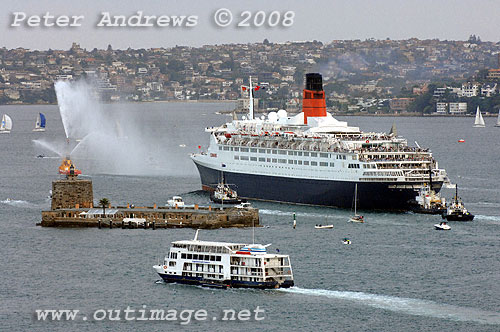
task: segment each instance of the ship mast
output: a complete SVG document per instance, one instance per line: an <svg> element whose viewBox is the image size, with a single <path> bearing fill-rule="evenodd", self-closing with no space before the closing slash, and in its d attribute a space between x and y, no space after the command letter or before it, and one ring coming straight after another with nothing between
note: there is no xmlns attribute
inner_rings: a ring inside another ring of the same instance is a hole
<svg viewBox="0 0 500 332"><path fill-rule="evenodd" d="M253 120L254 118L254 109L253 92L252 79L250 75L249 80L249 109L248 118L249 120Z"/></svg>

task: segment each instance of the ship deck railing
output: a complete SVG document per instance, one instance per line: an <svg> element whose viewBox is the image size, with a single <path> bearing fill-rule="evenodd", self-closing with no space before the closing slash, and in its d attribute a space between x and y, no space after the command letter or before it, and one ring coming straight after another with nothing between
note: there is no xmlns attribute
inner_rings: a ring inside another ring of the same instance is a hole
<svg viewBox="0 0 500 332"><path fill-rule="evenodd" d="M338 146L341 142L341 141L330 142L322 140L300 141L290 141L271 139L264 139L260 138L257 140L249 138L251 139L239 139L235 140L231 139L223 141L221 140L217 140L217 144L241 147L248 147L272 149L283 149L303 151L335 152L342 153L367 153L371 154L380 153L399 153L422 154L429 155L431 150L422 148L406 147L390 148L384 147L362 148L343 148ZM382 144L391 142L381 142ZM329 146L321 146L327 144ZM359 142L361 144L365 143Z"/></svg>

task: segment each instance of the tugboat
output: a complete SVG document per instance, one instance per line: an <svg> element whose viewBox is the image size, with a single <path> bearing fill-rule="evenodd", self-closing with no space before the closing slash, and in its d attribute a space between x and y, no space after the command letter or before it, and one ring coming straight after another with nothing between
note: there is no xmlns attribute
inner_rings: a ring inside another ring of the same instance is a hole
<svg viewBox="0 0 500 332"><path fill-rule="evenodd" d="M257 288L261 289L288 288L294 285L292 269L288 255L274 254L267 253L267 249L270 245L202 241L198 240L198 229L194 239L172 242L169 254L165 258L162 264L152 266L166 283L177 283L197 285L218 288Z"/></svg>
<svg viewBox="0 0 500 332"><path fill-rule="evenodd" d="M427 214L443 214L446 210L446 205L445 198L442 198L440 194L433 190L432 174L432 170L433 169L429 168L429 185L425 184L419 189L418 194L415 198L416 199L410 202L413 204L411 210L416 213Z"/></svg>
<svg viewBox="0 0 500 332"><path fill-rule="evenodd" d="M229 185L225 184L223 174L222 176L222 181L217 184L215 191L211 194L210 198L214 203L221 204L238 204L243 201L238 197L237 192L229 187Z"/></svg>
<svg viewBox="0 0 500 332"><path fill-rule="evenodd" d="M442 214L446 212L446 203L445 198L441 197L440 194L431 189L430 186L425 185L419 189L418 195L413 202L414 206L412 207L412 211L416 213L427 214Z"/></svg>
<svg viewBox="0 0 500 332"><path fill-rule="evenodd" d="M448 221L471 221L474 219L474 215L467 211L467 210L463 204L462 200L458 196L458 185L456 188L456 193L454 202L447 208L446 212L442 214L442 218Z"/></svg>

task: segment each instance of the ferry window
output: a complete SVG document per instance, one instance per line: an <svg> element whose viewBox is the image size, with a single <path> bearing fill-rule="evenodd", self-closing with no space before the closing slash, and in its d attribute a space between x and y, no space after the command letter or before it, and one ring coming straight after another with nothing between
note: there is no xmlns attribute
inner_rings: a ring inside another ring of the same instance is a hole
<svg viewBox="0 0 500 332"><path fill-rule="evenodd" d="M304 161L304 165L309 165L309 161Z"/></svg>
<svg viewBox="0 0 500 332"><path fill-rule="evenodd" d="M302 152L300 150L298 153L298 156L302 156Z"/></svg>
<svg viewBox="0 0 500 332"><path fill-rule="evenodd" d="M271 154L271 150L269 148L268 150L267 148L266 153Z"/></svg>
<svg viewBox="0 0 500 332"><path fill-rule="evenodd" d="M288 161L285 159L279 159L278 162L281 163L285 163Z"/></svg>
<svg viewBox="0 0 500 332"><path fill-rule="evenodd" d="M240 160L249 160L249 157L247 156L242 156L241 155Z"/></svg>
<svg viewBox="0 0 500 332"><path fill-rule="evenodd" d="M229 151L229 147L225 146L224 146L223 150L225 151Z"/></svg>
<svg viewBox="0 0 500 332"><path fill-rule="evenodd" d="M210 260L210 256L208 255L204 255L204 260Z"/></svg>
<svg viewBox="0 0 500 332"><path fill-rule="evenodd" d="M320 157L327 158L328 158L328 153L320 153Z"/></svg>
<svg viewBox="0 0 500 332"><path fill-rule="evenodd" d="M242 146L241 151L242 152L247 152L250 150L247 148L243 148Z"/></svg>
<svg viewBox="0 0 500 332"><path fill-rule="evenodd" d="M271 158L266 158L266 162L271 162Z"/></svg>
<svg viewBox="0 0 500 332"><path fill-rule="evenodd" d="M182 253L181 256L182 259L186 259L186 254L184 253Z"/></svg>
<svg viewBox="0 0 500 332"><path fill-rule="evenodd" d="M288 164L292 164L295 162L292 160L288 160Z"/></svg>
<svg viewBox="0 0 500 332"><path fill-rule="evenodd" d="M221 261L221 256L216 256L216 261ZM220 267L220 272L222 269L222 267Z"/></svg>
<svg viewBox="0 0 500 332"><path fill-rule="evenodd" d="M311 161L311 166L317 166L317 162L313 161Z"/></svg>
<svg viewBox="0 0 500 332"><path fill-rule="evenodd" d="M233 147L231 147L230 150L233 151Z"/></svg>
<svg viewBox="0 0 500 332"><path fill-rule="evenodd" d="M298 160L298 164L301 165L302 165L302 160Z"/></svg>
<svg viewBox="0 0 500 332"><path fill-rule="evenodd" d="M235 160L239 160L239 156L237 155L235 155L234 158Z"/></svg>
<svg viewBox="0 0 500 332"><path fill-rule="evenodd" d="M352 158L352 160L357 160L358 159L356 155L353 155Z"/></svg>
<svg viewBox="0 0 500 332"><path fill-rule="evenodd" d="M197 260L198 258L198 254L193 254L192 256L194 257L191 259Z"/></svg>
<svg viewBox="0 0 500 332"><path fill-rule="evenodd" d="M309 156L310 155L309 152L303 152L304 157L305 156Z"/></svg>
<svg viewBox="0 0 500 332"><path fill-rule="evenodd" d="M258 149L259 153L264 153L267 151L264 149L259 149L259 151Z"/></svg>
<svg viewBox="0 0 500 332"><path fill-rule="evenodd" d="M277 159L275 158L273 158L272 161L273 163L277 163Z"/></svg>
<svg viewBox="0 0 500 332"><path fill-rule="evenodd" d="M176 266L176 262L174 261L170 261L169 264L170 267L175 267Z"/></svg>
<svg viewBox="0 0 500 332"><path fill-rule="evenodd" d="M190 254L187 254L187 259L192 259L193 257L192 256L194 255Z"/></svg>
<svg viewBox="0 0 500 332"><path fill-rule="evenodd" d="M272 154L277 154L277 150L272 150Z"/></svg>
<svg viewBox="0 0 500 332"><path fill-rule="evenodd" d="M257 157L250 157L250 160L253 161L257 161Z"/></svg>
<svg viewBox="0 0 500 332"><path fill-rule="evenodd" d="M311 156L313 157L317 157L317 153L313 152L311 152Z"/></svg>
<svg viewBox="0 0 500 332"><path fill-rule="evenodd" d="M328 162L320 162L320 166L328 166Z"/></svg>
<svg viewBox="0 0 500 332"><path fill-rule="evenodd" d="M210 256L210 261L215 261L215 256Z"/></svg>
<svg viewBox="0 0 500 332"><path fill-rule="evenodd" d="M331 166L329 167L334 167L334 163L332 162L331 161L329 165Z"/></svg>
<svg viewBox="0 0 500 332"><path fill-rule="evenodd" d="M293 155L294 154L293 151L288 151L288 155Z"/></svg>
<svg viewBox="0 0 500 332"><path fill-rule="evenodd" d="M256 148L252 148L251 147L250 152L257 152L257 149Z"/></svg>
<svg viewBox="0 0 500 332"><path fill-rule="evenodd" d="M235 151L239 151L239 147L235 147L234 150Z"/></svg>
<svg viewBox="0 0 500 332"><path fill-rule="evenodd" d="M294 160L294 164L297 164L298 163L297 160Z"/></svg>
<svg viewBox="0 0 500 332"><path fill-rule="evenodd" d="M345 160L347 159L346 155L342 155L342 159Z"/></svg>
<svg viewBox="0 0 500 332"><path fill-rule="evenodd" d="M222 150L222 146L219 146L218 149L221 150Z"/></svg>
<svg viewBox="0 0 500 332"><path fill-rule="evenodd" d="M279 150L278 153L282 155L286 155L287 153L287 151L283 150Z"/></svg>
<svg viewBox="0 0 500 332"><path fill-rule="evenodd" d="M259 157L259 159L258 157L259 162L265 162L266 159L264 158Z"/></svg>

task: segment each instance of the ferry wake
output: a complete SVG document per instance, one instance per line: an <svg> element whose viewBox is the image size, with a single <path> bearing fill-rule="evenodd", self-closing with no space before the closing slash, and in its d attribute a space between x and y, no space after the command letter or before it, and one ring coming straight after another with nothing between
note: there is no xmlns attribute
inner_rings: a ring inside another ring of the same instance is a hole
<svg viewBox="0 0 500 332"><path fill-rule="evenodd" d="M301 113L290 117L285 110L269 113L266 117L254 118L253 93L259 86L252 86L251 77L249 86L244 88L249 91L249 113L241 119L215 127L205 128L210 134L210 143L207 151L190 155L199 170L203 190L213 191L222 173L228 183L234 184L240 197L271 201L352 208L357 184L358 208L364 210L375 209L409 211L420 189L430 182L434 191L439 192L443 185L449 183L446 170L440 169L429 148L410 147L406 139L393 132L389 133L363 132L358 128L336 119L327 112L321 74L309 72L306 76L306 85L303 91L303 108Z"/></svg>

